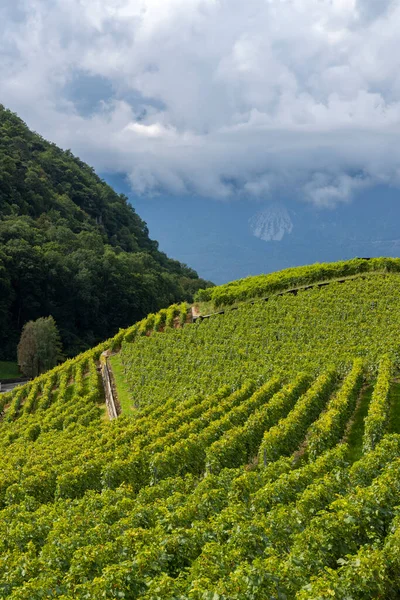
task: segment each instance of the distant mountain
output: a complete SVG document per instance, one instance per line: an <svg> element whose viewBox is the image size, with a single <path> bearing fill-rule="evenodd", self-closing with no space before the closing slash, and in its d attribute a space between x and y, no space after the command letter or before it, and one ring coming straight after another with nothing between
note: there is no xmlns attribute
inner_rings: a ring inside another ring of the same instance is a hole
<svg viewBox="0 0 400 600"><path fill-rule="evenodd" d="M117 193L94 173L93 169L78 159L69 151L64 151L29 130L18 117L0 105L0 359L13 357L21 330L25 322L49 315L54 317L59 328L66 353L72 355L117 332L119 327L126 327L151 312L180 300L190 300L197 289L208 284L193 270L159 251L157 242L151 239L146 224L137 214L125 196Z"/></svg>
<svg viewBox="0 0 400 600"><path fill-rule="evenodd" d="M220 283L255 274L271 272L293 266L325 261L333 261L360 256L400 256L400 191L384 186L363 191L353 202L342 203L333 209L317 208L300 200L287 197L261 202L246 200L234 200L226 202L203 198L160 195L152 198L135 196L131 193L123 175L104 176L120 190L126 193L145 219L152 235L158 239L161 248L170 255L191 265L204 277Z"/></svg>

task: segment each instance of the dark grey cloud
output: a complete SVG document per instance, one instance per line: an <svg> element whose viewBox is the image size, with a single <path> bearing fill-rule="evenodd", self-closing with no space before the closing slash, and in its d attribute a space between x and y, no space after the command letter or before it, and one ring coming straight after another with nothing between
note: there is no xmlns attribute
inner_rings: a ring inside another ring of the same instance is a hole
<svg viewBox="0 0 400 600"><path fill-rule="evenodd" d="M84 117L89 117L100 110L100 105L112 101L113 95L113 86L111 81L104 77L99 75L93 75L78 69L71 74L69 79L65 84L63 90L63 97L68 101L72 102L78 114Z"/></svg>
<svg viewBox="0 0 400 600"><path fill-rule="evenodd" d="M100 170L126 171L133 188L141 194L162 190L179 193L194 193L228 199L237 195L267 198L283 188L321 206L346 201L360 189L379 183L398 186L400 178L400 76L398 46L400 2L384 0L188 0L20 0L3 2L0 8L0 101L19 113L33 128L65 147L69 147Z"/></svg>
<svg viewBox="0 0 400 600"><path fill-rule="evenodd" d="M380 17L387 15L388 11L396 8L396 0L358 0L357 4L357 8L359 15L360 21L370 21L375 20Z"/></svg>

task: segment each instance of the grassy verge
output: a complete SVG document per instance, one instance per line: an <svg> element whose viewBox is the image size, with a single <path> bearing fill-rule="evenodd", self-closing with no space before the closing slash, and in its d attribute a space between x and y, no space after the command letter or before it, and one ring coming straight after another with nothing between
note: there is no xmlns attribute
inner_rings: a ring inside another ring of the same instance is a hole
<svg viewBox="0 0 400 600"><path fill-rule="evenodd" d="M400 434L400 382L394 382L391 384L390 395L390 408L388 428L388 433L395 433Z"/></svg>
<svg viewBox="0 0 400 600"><path fill-rule="evenodd" d="M13 362L5 361L0 361L0 379L12 379L17 378L22 376L19 370L17 363Z"/></svg>
<svg viewBox="0 0 400 600"><path fill-rule="evenodd" d="M360 459L362 455L362 446L364 431L364 421L368 411L369 405L374 387L373 385L370 385L362 390L360 402L354 416L354 418L347 440L349 446L348 461L352 463Z"/></svg>
<svg viewBox="0 0 400 600"><path fill-rule="evenodd" d="M196 310L197 308L198 314L203 315L211 314L217 310L214 305L215 304L211 301L206 301L208 302L195 302L194 306Z"/></svg>
<svg viewBox="0 0 400 600"><path fill-rule="evenodd" d="M109 357L109 362L111 366L117 391L118 396L118 400L120 404L121 408L121 413L127 415L132 414L133 406L133 402L127 386L122 363L119 354Z"/></svg>

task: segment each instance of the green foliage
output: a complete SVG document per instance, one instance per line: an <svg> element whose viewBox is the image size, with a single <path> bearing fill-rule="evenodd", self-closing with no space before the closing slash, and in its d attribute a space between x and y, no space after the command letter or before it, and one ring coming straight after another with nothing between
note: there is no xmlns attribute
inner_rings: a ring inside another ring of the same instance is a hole
<svg viewBox="0 0 400 600"><path fill-rule="evenodd" d="M156 311L176 301L191 300L194 292L210 283L198 278L196 272L159 251L157 243L149 238L147 226L139 217L124 195L119 195L94 173L93 169L72 155L70 151L64 151L29 130L19 118L0 105L0 352L2 358L14 358L22 327L28 321L52 314L58 324L66 354L72 355L142 318L150 311Z"/></svg>
<svg viewBox="0 0 400 600"><path fill-rule="evenodd" d="M168 334L136 337L134 343L122 343L121 357L126 373L126 381L132 396L141 407L147 402L163 402L170 394L170 389L183 398L194 393L204 394L225 384L240 385L244 378L265 379L275 375L292 380L302 371L316 375L333 363L341 375L346 374L356 358L364 359L366 379L372 379L382 354L389 352L393 360L398 360L399 341L397 333L399 325L398 298L400 294L400 278L398 274L371 274L362 279L349 280L342 284L332 283L320 289L316 288L300 292L295 296L290 294L254 304L242 304L235 310L177 329L169 330Z"/></svg>
<svg viewBox="0 0 400 600"><path fill-rule="evenodd" d="M24 398L27 393L29 388L24 386L22 387L18 387L17 391L13 394L9 409L7 412L6 419L10 421L14 420L18 414Z"/></svg>
<svg viewBox="0 0 400 600"><path fill-rule="evenodd" d="M386 409L386 402L379 402L398 364L397 315L399 283L396 275L372 275L361 279L245 307L198 324L181 326L188 310L178 305L151 315L138 324L0 398L0 516L0 598L37 599L54 597L64 600L110 598L229 600L277 598L397 598L400 546L398 506L400 491L400 435L388 434L389 424L381 420L373 449L364 452L354 464L348 464L349 448L343 441L358 397L363 398L362 381L376 381L374 415ZM121 375L133 398L124 415L111 422L106 420L98 361L103 350L120 347Z"/></svg>
<svg viewBox="0 0 400 600"><path fill-rule="evenodd" d="M288 290L293 290L316 283L351 277L364 273L384 271L395 272L400 272L400 258L375 258L368 260L356 258L351 260L332 263L318 263L301 267L291 268L265 275L253 276L231 282L217 287L199 290L195 296L195 301L200 302L212 301L215 307L228 306L238 302L273 295Z"/></svg>
<svg viewBox="0 0 400 600"><path fill-rule="evenodd" d="M334 540L341 530L328 530L325 524L332 510L344 529L343 517L335 499L340 495L353 514L362 519L365 499L372 501L379 487L369 492L374 479L384 477L398 452L398 435L385 438L372 454L368 455L352 468L352 477L364 476L363 483L369 494L362 496L352 493L345 460L347 450L345 445L330 450L311 463L297 468L292 459L281 459L259 471L248 471L244 468L224 469L218 474L175 476L182 468L181 446L171 446L170 457L176 467L168 472L173 476L148 487L145 475L147 466L138 459L146 453L132 455L132 446L165 457L164 447L169 433L186 440L211 441L211 435L224 435L224 427L248 416L251 422L262 406L269 407L275 398L305 384L304 376L280 393L276 391L277 382L271 381L254 393L251 384L232 393L227 386L204 400L194 396L180 403L183 409L176 413L177 400L170 399L164 406L149 406L132 421L125 419L103 425L97 420L69 429L68 417L77 407L76 389L99 389L95 364L89 362L89 372L83 360L67 364L67 378L61 369L62 391L56 390L57 399L46 411L37 408L13 422L14 434L25 434L12 442L13 463L1 471L0 496L3 500L0 525L0 550L8 567L2 590L3 596L33 597L47 594L55 577L60 597L93 597L116 590L130 596L169 598L178 592L191 598L217 594L221 597L265 597L276 592L276 585L290 597L307 581L308 574L316 573L307 544L317 536L323 548L320 531ZM395 474L381 483L386 487L378 498L390 508L392 501L388 491L396 482ZM200 473L205 460L197 452L185 467ZM53 418L50 412L64 421L61 429L47 429ZM331 565L329 552L312 543L324 561ZM83 408L90 413L90 395L82 396ZM27 462L26 444L36 444ZM350 535L345 533L345 543L356 549ZM267 577L273 564L275 576L273 582ZM23 577L19 576L21 561L26 565ZM22 465L21 473L15 477L15 465ZM322 520L317 514L327 509L326 517ZM74 379L72 391L68 392L71 375ZM194 466L194 456L198 457L200 469ZM191 438L190 430L197 429L197 437ZM375 516L372 527L379 522Z"/></svg>
<svg viewBox="0 0 400 600"><path fill-rule="evenodd" d="M24 412L29 413L33 411L37 402L40 385L40 380L36 379L32 384L24 402Z"/></svg>
<svg viewBox="0 0 400 600"><path fill-rule="evenodd" d="M369 452L364 455L350 467L349 472L351 482L354 487L365 487L369 485L378 474L399 456L400 448L400 436L395 434L385 436L375 449Z"/></svg>
<svg viewBox="0 0 400 600"><path fill-rule="evenodd" d="M154 325L154 330L158 332L165 326L167 315L167 309L163 309L157 313L155 318Z"/></svg>
<svg viewBox="0 0 400 600"><path fill-rule="evenodd" d="M355 461L359 460L363 452L363 440L365 420L368 410L373 388L372 384L367 384L361 389L355 412L354 412L348 425L348 430L346 430L346 438L349 449L348 458L350 463L354 463Z"/></svg>
<svg viewBox="0 0 400 600"><path fill-rule="evenodd" d="M339 558L339 569L326 568L325 573L319 577L313 579L311 583L305 586L296 596L299 600L314 599L347 598L358 599L391 597L386 594L392 586L388 580L388 563L384 553L370 545L363 545L355 555L348 555L344 558Z"/></svg>
<svg viewBox="0 0 400 600"><path fill-rule="evenodd" d="M286 504L294 501L299 494L304 492L313 482L328 473L332 473L339 468L345 468L346 465L345 456L347 450L345 445L340 445L320 455L314 462L280 475L276 480L267 484L254 493L252 500L252 509L255 511L262 511L266 512L274 506L284 503Z"/></svg>
<svg viewBox="0 0 400 600"><path fill-rule="evenodd" d="M287 566L292 568L292 579L287 586L291 591L305 584L305 579L317 574L320 569L324 567L334 568L341 557L356 552L359 547L374 540L383 540L388 532L391 521L395 515L395 508L400 490L400 467L398 460L393 463L366 488L358 489L332 503L329 510L322 513L314 518L304 532L298 536L293 545L288 561Z"/></svg>
<svg viewBox="0 0 400 600"><path fill-rule="evenodd" d="M199 289L195 295L194 301L198 302L209 302L212 298L212 292L213 292L212 288L208 288L206 289Z"/></svg>
<svg viewBox="0 0 400 600"><path fill-rule="evenodd" d="M338 392L329 403L325 412L311 425L307 438L307 452L310 460L314 460L323 452L337 444L344 435L346 425L355 407L363 379L362 359L356 359L352 369Z"/></svg>
<svg viewBox="0 0 400 600"><path fill-rule="evenodd" d="M179 307L179 324L182 326L184 326L186 322L188 310L189 307L188 306L184 301Z"/></svg>
<svg viewBox="0 0 400 600"><path fill-rule="evenodd" d="M283 455L289 455L298 448L309 426L316 418L324 407L336 381L336 375L334 371L330 371L319 376L318 378L305 394L299 399L289 415L266 432L261 443L259 453L259 460L264 466Z"/></svg>
<svg viewBox="0 0 400 600"><path fill-rule="evenodd" d="M309 378L301 373L293 384L289 384L283 389L275 394L269 402L255 411L243 425L230 430L208 448L206 457L207 469L214 473L225 467L235 467L250 461L257 453L258 447L263 437L264 432L286 415L293 406L301 393L305 391L309 382Z"/></svg>
<svg viewBox="0 0 400 600"><path fill-rule="evenodd" d="M251 387L246 385L228 399L230 410L225 410L223 416L213 421L199 433L190 433L189 436L176 442L173 446L156 455L151 462L151 467L156 481L176 473L192 472L199 475L205 468L207 448L225 432L246 421L255 409L269 400L272 395L279 387L279 380L273 379L258 390L246 400L243 400L248 394ZM237 405L238 401L242 403Z"/></svg>
<svg viewBox="0 0 400 600"><path fill-rule="evenodd" d="M51 316L46 318L40 318L35 321L31 321L25 324L22 332L20 341L18 345L18 363L23 374L30 378L36 377L41 373L53 368L61 358L61 343L59 333L54 319Z"/></svg>
<svg viewBox="0 0 400 600"><path fill-rule="evenodd" d="M393 367L389 356L384 356L381 361L379 367L379 371L377 380L369 407L368 415L365 420L365 429L363 441L364 451L368 451L374 448L377 443L381 440L385 432L390 410L389 398L390 380Z"/></svg>

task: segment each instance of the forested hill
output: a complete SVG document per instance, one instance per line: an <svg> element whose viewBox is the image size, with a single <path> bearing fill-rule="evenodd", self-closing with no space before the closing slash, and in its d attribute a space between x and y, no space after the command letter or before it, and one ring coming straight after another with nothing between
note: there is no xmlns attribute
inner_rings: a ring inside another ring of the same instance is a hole
<svg viewBox="0 0 400 600"><path fill-rule="evenodd" d="M158 243L150 239L146 225L123 195L118 194L95 174L94 170L67 151L62 150L30 130L20 118L0 105L0 358L10 358L14 356L22 326L29 320L52 314L59 328L66 353L71 355L92 345L151 312L179 300L191 300L193 292L207 284L191 269L158 251Z"/></svg>

